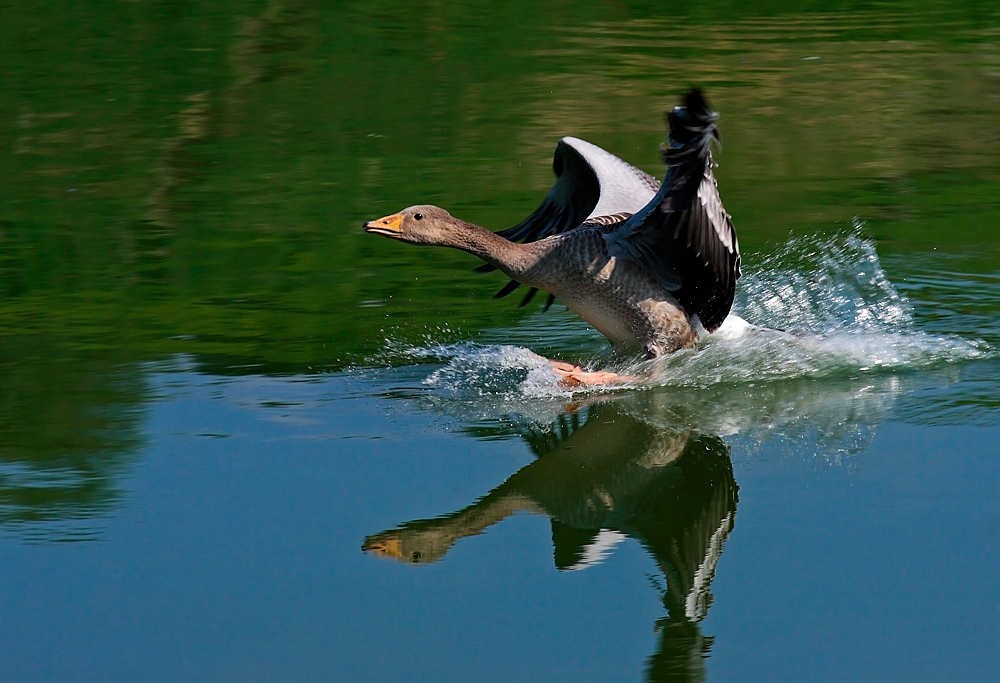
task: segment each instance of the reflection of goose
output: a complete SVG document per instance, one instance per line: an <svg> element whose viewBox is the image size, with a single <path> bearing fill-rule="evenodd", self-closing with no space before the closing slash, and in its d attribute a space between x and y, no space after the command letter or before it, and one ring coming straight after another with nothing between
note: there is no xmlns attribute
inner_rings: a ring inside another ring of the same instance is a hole
<svg viewBox="0 0 1000 683"><path fill-rule="evenodd" d="M655 559L667 581L662 599L668 613L657 624L661 645L648 666L653 681L679 673L684 681L703 677L702 660L710 642L702 637L698 624L705 616L711 601L709 589L722 548L735 520L737 493L728 447L719 438L656 428L619 410L612 402L592 406L582 427L575 415L563 417L556 432L529 431L524 435L539 458L519 471L472 506L440 518L414 521L365 539L363 550L409 563L425 563L440 560L458 539L482 533L487 527L521 510L550 517L556 567L563 570L580 569L599 561L619 541L627 537L637 539Z"/></svg>
<svg viewBox="0 0 1000 683"><path fill-rule="evenodd" d="M715 122L719 115L711 110L697 89L687 94L684 105L668 113L671 146L663 152L669 169L662 184L613 155L580 139L562 138L557 147L553 166L559 178L540 207L522 223L498 234L458 219L439 207L419 205L365 224L366 231L416 244L454 247L474 254L513 279L497 296L507 295L521 283L532 287L522 305L540 288L550 292L620 348L643 351L650 358L694 346L698 337L694 317L709 331L717 330L730 312L740 271L740 258L735 229L719 198L712 167L711 143L719 138ZM576 371L555 365L555 369L571 377ZM596 380L580 372L578 381Z"/></svg>

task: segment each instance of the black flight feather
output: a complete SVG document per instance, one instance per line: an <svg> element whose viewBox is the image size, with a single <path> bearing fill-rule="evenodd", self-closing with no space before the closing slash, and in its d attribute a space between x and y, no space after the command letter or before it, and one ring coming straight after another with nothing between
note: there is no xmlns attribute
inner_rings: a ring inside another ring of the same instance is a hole
<svg viewBox="0 0 1000 683"><path fill-rule="evenodd" d="M721 325L731 309L737 280L740 276L740 258L736 234L730 217L722 205L713 171L712 144L721 140L716 124L719 116L706 102L700 90L693 89L686 95L683 106L675 107L668 115L670 147L662 151L668 170L660 190L649 204L627 221L605 235L611 253L637 263L674 295L690 315L696 315L707 330L713 331Z"/></svg>

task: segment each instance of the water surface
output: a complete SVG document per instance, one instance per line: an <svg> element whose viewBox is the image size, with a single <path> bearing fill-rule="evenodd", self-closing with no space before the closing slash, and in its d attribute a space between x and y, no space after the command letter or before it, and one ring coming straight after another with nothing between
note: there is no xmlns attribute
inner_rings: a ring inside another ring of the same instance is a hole
<svg viewBox="0 0 1000 683"><path fill-rule="evenodd" d="M797 4L713 2L682 10L643 2L579 7L272 2L52 3L0 6L0 589L0 680L995 680L1000 672L997 580L1000 466L1000 14L992 3ZM551 183L551 153L560 135L582 136L658 176L664 113L690 83L702 85L721 114L720 190L739 232L745 267L734 311L758 328L650 363L614 354L602 337L563 308L489 299L503 279L474 273L472 256L393 243L362 233L361 222L424 201L496 230L514 225L537 205ZM567 392L546 369L545 355L637 375L615 391Z"/></svg>

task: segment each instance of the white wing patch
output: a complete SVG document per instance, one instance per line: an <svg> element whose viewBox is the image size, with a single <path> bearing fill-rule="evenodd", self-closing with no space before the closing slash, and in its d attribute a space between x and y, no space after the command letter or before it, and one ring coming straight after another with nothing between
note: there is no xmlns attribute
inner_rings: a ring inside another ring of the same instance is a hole
<svg viewBox="0 0 1000 683"><path fill-rule="evenodd" d="M731 217L726 211L721 202L717 188L717 182L711 170L711 165L706 163L706 170L698 190L698 197L710 221L719 240L731 254L738 250L735 232L732 226Z"/></svg>
<svg viewBox="0 0 1000 683"><path fill-rule="evenodd" d="M635 213L644 207L653 197L656 191L655 187L650 187L650 179L654 186L658 186L658 182L647 174L600 147L575 137L564 137L562 141L574 148L592 168L598 179L600 186L600 197L598 203L587 218L622 213Z"/></svg>

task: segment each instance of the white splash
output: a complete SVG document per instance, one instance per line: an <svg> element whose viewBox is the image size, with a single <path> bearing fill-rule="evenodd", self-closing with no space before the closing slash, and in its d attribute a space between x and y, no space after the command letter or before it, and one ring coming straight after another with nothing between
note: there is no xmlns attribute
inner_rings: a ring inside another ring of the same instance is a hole
<svg viewBox="0 0 1000 683"><path fill-rule="evenodd" d="M715 333L704 336L697 348L650 361L617 358L611 351L587 359L561 358L583 363L589 369L607 370L637 376L636 380L616 389L660 387L710 387L720 384L740 384L801 378L850 377L873 373L927 368L997 355L987 344L954 336L927 334L916 327L910 303L891 284L881 266L873 242L854 233L832 237L794 237L771 254L748 260L733 312ZM444 363L424 380L425 386L454 397L554 397L580 393L561 386L545 358L519 345L465 343L409 348L405 354L414 359L435 359ZM558 325L584 325L570 319ZM587 391L608 392L606 386Z"/></svg>

